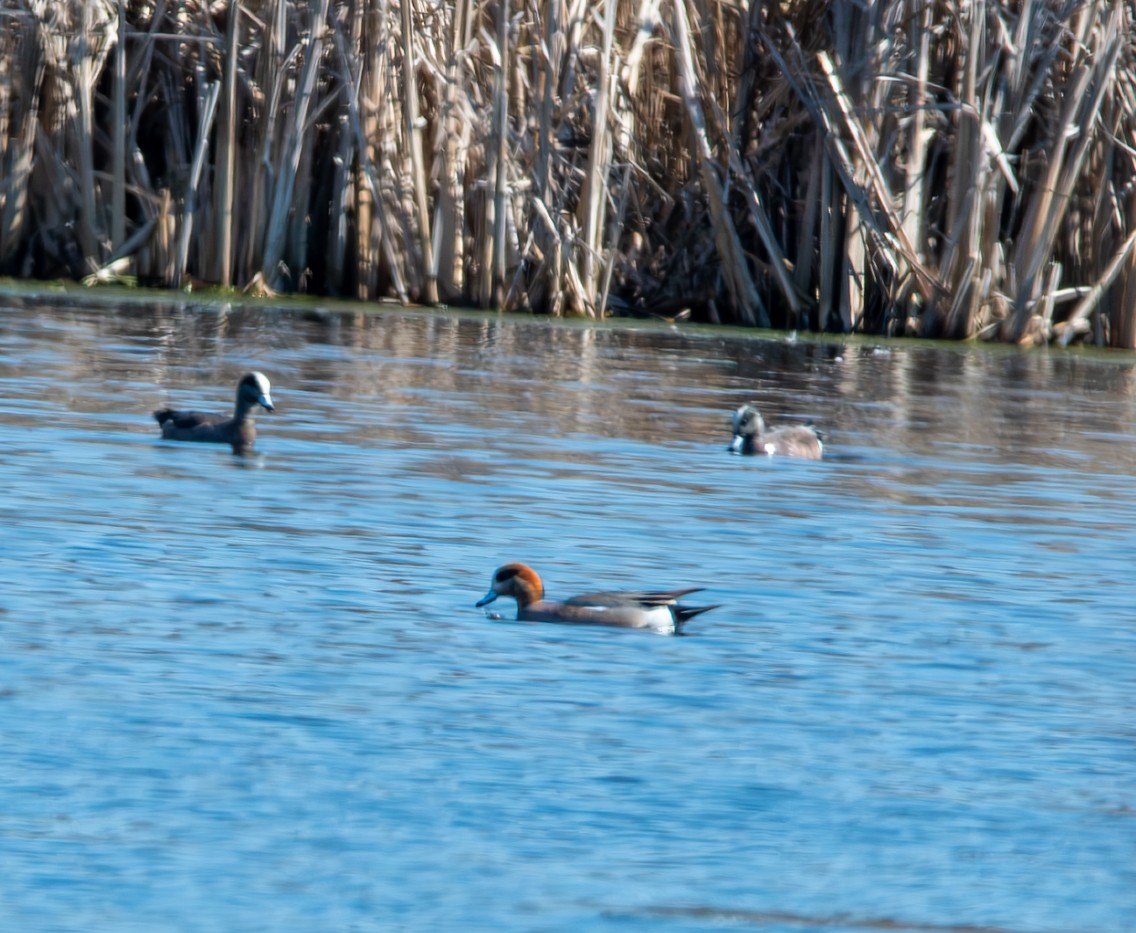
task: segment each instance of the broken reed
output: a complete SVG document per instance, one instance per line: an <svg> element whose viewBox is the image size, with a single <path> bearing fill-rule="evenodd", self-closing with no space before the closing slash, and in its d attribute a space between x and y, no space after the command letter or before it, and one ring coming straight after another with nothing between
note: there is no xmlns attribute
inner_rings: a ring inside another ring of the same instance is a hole
<svg viewBox="0 0 1136 933"><path fill-rule="evenodd" d="M1136 52L1133 2L716 2L712 0L507 0L338 0L221 2L1 0L0 13L0 274L108 278L126 274L164 287L202 282L247 289L521 308L556 314L680 313L745 325L1033 341L1084 339L1103 345L1136 347Z"/></svg>

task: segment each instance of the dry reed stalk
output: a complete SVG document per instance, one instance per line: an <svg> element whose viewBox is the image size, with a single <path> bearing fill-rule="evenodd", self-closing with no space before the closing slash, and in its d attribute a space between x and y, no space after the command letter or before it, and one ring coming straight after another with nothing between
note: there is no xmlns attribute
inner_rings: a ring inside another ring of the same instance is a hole
<svg viewBox="0 0 1136 933"><path fill-rule="evenodd" d="M1111 288L1126 265L1131 267L1132 256L1136 255L1136 231L1133 231L1115 254L1101 277L1075 307L1066 319L1057 329L1059 343L1063 346L1067 346L1075 335L1085 333L1089 330L1085 319L1096 310L1105 292Z"/></svg>
<svg viewBox="0 0 1136 933"><path fill-rule="evenodd" d="M634 32L634 37L618 69L612 68L610 78L601 79L601 87L611 83L611 106L614 131L610 133L610 149L607 154L608 165L605 175L610 171L611 151L615 152L623 162L617 209L609 230L599 294L595 306L600 314L604 314L608 306L613 276L619 259L629 266L633 266L634 260L619 253L619 245L624 236L627 207L631 197L633 173L648 174L636 162L638 143L636 129L637 124L634 103L639 94L644 54L654 35L659 22L660 0L642 0L637 12L628 25ZM609 17L605 21L603 66L606 72L617 61L613 55L615 12L618 5L612 0L609 9Z"/></svg>
<svg viewBox="0 0 1136 933"><path fill-rule="evenodd" d="M797 293L807 296L813 277L817 223L822 223L822 205L827 203L821 195L821 191L827 180L831 178L831 172L823 156L823 148L816 144L811 155L805 183L803 203L806 207L800 220L797 242L786 244L796 258L794 265L794 286ZM828 318L826 313L810 323L816 329L824 329ZM795 315L791 322L792 327L808 326L810 322L802 321ZM821 237L821 252L825 253L825 240Z"/></svg>
<svg viewBox="0 0 1136 933"><path fill-rule="evenodd" d="M534 142L534 191L527 207L533 231L532 249L535 262L523 303L527 307L543 307L554 316L585 311L588 306L586 297L569 274L573 267L575 247L572 219L567 216L575 184L573 147L563 145L566 130L570 130L579 95L575 82L578 38L581 32L581 17L586 15L586 8L579 3L554 0L544 6L534 2L532 37L535 80L540 100L540 116L537 126L538 137Z"/></svg>
<svg viewBox="0 0 1136 933"><path fill-rule="evenodd" d="M926 110L929 104L928 81L931 66L930 49L931 5L923 4L909 20L909 40L915 56L915 68L912 76L911 107L906 130L908 157L904 170L903 227L907 241L911 244L921 264L925 257L922 241L926 212L924 185L928 136Z"/></svg>
<svg viewBox="0 0 1136 933"><path fill-rule="evenodd" d="M850 328L850 315L841 302L837 266L842 263L844 234L844 198L836 181L834 159L823 156L826 134L817 92L813 89L807 74L807 53L801 46L792 28L787 26L785 40L786 51L793 63L782 52L777 39L764 29L759 29L758 38L786 83L809 113L816 127L809 136L813 144L807 147L811 154L804 203L806 211L800 225L801 234L796 243L796 286L799 293L807 293L814 251L816 255L816 276L813 282L818 328L829 329L837 320L841 330ZM814 242L812 230L819 224L819 235Z"/></svg>
<svg viewBox="0 0 1136 933"><path fill-rule="evenodd" d="M590 316L603 315L604 308L596 304L602 252L601 233L603 229L610 169L611 131L608 118L612 94L611 63L613 53L616 0L606 0L598 66L592 101L593 121L591 138L580 197L581 253L581 277L584 289L584 312Z"/></svg>
<svg viewBox="0 0 1136 933"><path fill-rule="evenodd" d="M295 208L294 196L298 170L312 139L308 131L308 114L314 105L328 12L329 0L311 0L309 7L310 29L303 43L302 64L297 92L286 121L282 159L275 182L267 222L267 233L259 268L271 288L280 288L287 274L294 279L304 270L293 269L286 271L282 268L289 229L288 216ZM301 215L306 213L306 205L299 205Z"/></svg>
<svg viewBox="0 0 1136 933"><path fill-rule="evenodd" d="M361 300L377 295L384 256L392 266L394 275L401 275L394 252L392 226L381 191L383 184L377 164L382 162L381 137L381 108L385 85L385 71L391 67L386 31L386 3L360 3L359 29L354 31L348 59L340 45L343 73L348 77L348 118L353 131L352 156L357 166L354 188L356 193L355 211L357 219L354 278L356 294ZM401 294L409 294L402 282Z"/></svg>
<svg viewBox="0 0 1136 933"><path fill-rule="evenodd" d="M418 238L413 192L410 146L404 131L403 104L400 92L402 71L407 65L402 59L398 37L400 30L392 11L387 11L383 21L383 37L386 48L387 66L380 72L376 69L380 87L374 116L379 128L372 142L376 144L381 192L394 236L391 242L391 252L405 276L408 292L413 299L418 300L423 292L422 268L417 246ZM400 75L400 80L392 80L393 75Z"/></svg>
<svg viewBox="0 0 1136 933"><path fill-rule="evenodd" d="M941 268L954 287L951 291L954 297L944 325L947 333L958 332L971 317L974 270L979 262L980 234L978 227L981 214L978 208L979 192L985 172L980 130L979 70L986 68L980 51L984 48L982 27L984 19L985 3L979 0L971 3L969 13L961 28L969 24L967 43L972 52L961 62L951 175L946 206L946 223L948 234L948 245ZM939 325L936 321L928 330L936 331Z"/></svg>
<svg viewBox="0 0 1136 933"><path fill-rule="evenodd" d="M1111 301L1110 332L1111 345L1128 349L1136 349L1136 250L1130 251L1117 280L1110 292ZM1136 198L1130 197L1124 209L1124 219L1129 229L1136 229ZM1132 94L1125 108L1130 117L1136 115L1136 94Z"/></svg>
<svg viewBox="0 0 1136 933"><path fill-rule="evenodd" d="M97 24L91 20L95 12L86 3L80 4L76 53L78 80L74 90L77 106L74 137L77 160L78 189L81 206L78 228L81 247L89 262L99 255L99 240L98 211L94 173L93 144L94 119L92 109L92 99L97 76L88 43L93 39Z"/></svg>
<svg viewBox="0 0 1136 933"><path fill-rule="evenodd" d="M553 0L542 9L538 4L533 14L536 79L541 96L535 153L534 190L530 208L534 213L533 244L542 257L536 279L537 288L544 287L540 277L559 283L558 263L562 246L556 225L552 222L550 213L554 208L554 198L552 169L554 157L553 125L555 110L557 79L555 49L562 37L560 29L562 6L560 0ZM556 286L549 290L547 302L549 313L558 316L563 312L562 293ZM556 264L552 270L547 266L550 262ZM525 304L531 303L531 293Z"/></svg>
<svg viewBox="0 0 1136 933"><path fill-rule="evenodd" d="M253 102L255 116L251 123L251 140L242 141L250 164L245 244L236 251L236 263L243 271L234 278L244 284L255 275L264 276L258 270L264 251L267 226L277 171L277 159L273 156L279 145L279 120L286 98L288 82L292 80L292 66L301 49L295 45L289 53L286 15L288 10L287 0L270 0L262 32L263 52L256 60L250 77L252 86L258 93Z"/></svg>
<svg viewBox="0 0 1136 933"><path fill-rule="evenodd" d="M126 186L125 177L126 149L126 38L127 26L124 0L117 0L116 15L117 36L114 46L112 123L111 127L112 151L111 252L117 250L125 241L126 218L125 214Z"/></svg>
<svg viewBox="0 0 1136 933"><path fill-rule="evenodd" d="M217 81L208 86L204 99L200 101L201 113L196 146L186 187L173 275L175 282L181 282L186 274L197 210L197 190L201 177L210 133L221 88Z"/></svg>
<svg viewBox="0 0 1136 933"><path fill-rule="evenodd" d="M494 248L497 238L497 205L496 192L498 177L498 160L501 148L499 140L501 128L508 118L504 97L507 92L504 77L504 64L501 59L502 34L506 31L507 20L504 5L500 3L496 9L495 31L493 37L482 36L482 48L491 61L490 100L490 129L480 146L484 167L483 179L479 193L480 213L471 220L479 248L475 256L474 280L472 290L476 296L476 304L483 308L491 307L493 302L493 288Z"/></svg>
<svg viewBox="0 0 1136 933"><path fill-rule="evenodd" d="M32 172L36 130L39 120L40 93L45 71L45 59L34 40L34 20L28 11L10 11L5 15L9 25L3 38L4 56L12 67L0 68L0 165L4 170L4 182L0 189L0 269L8 270L16 258L27 227L29 202L28 195L29 180Z"/></svg>
<svg viewBox="0 0 1136 933"><path fill-rule="evenodd" d="M129 255L137 256L133 271L150 282L170 282L169 270L162 271L163 263L155 259L162 250L157 242L161 234L162 206L169 189L157 190L139 145L139 133L153 89L159 83L152 73L158 42L159 28L165 17L163 1L159 0L155 7L147 33L132 35L132 47L136 53L130 60L125 85L132 90L133 103L126 129L125 147L127 158L128 179L140 217L137 230L125 242L133 244L138 230L152 230L154 239L131 247ZM118 251L124 250L126 245L118 245Z"/></svg>
<svg viewBox="0 0 1136 933"><path fill-rule="evenodd" d="M154 232L157 225L157 217L150 217L136 229L126 241L118 246L108 259L107 263L93 273L100 281L109 281L112 275L119 278L128 277L137 280L137 275L127 275L133 271L132 258L136 252L143 247Z"/></svg>
<svg viewBox="0 0 1136 933"><path fill-rule="evenodd" d="M409 145L412 177L413 200L418 230L421 262L424 267L424 291L423 298L427 303L436 304L438 299L436 264L434 259L428 205L428 186L422 142L422 129L419 123L418 95L412 2L408 0L401 0L403 68L403 100L404 132Z"/></svg>
<svg viewBox="0 0 1136 933"><path fill-rule="evenodd" d="M859 164L867 178L866 187L871 190L871 199L856 180L856 172L850 159L842 154L839 164L847 166L845 181L857 189L852 200L858 205L863 219L890 247L889 253L901 255L918 283L925 299L933 297L934 279L924 267L906 232L902 218L894 205L880 166L874 155L866 133L855 113L830 56L823 52L818 57L818 61L833 93L838 112L859 157ZM826 123L831 126L836 125L835 115L825 110ZM870 210L869 204L875 204L880 215L877 222L876 211ZM824 100L819 103L824 109Z"/></svg>
<svg viewBox="0 0 1136 933"><path fill-rule="evenodd" d="M350 254L351 229L349 222L357 196L355 185L356 178L353 139L348 118L342 108L335 118L333 168L328 183L330 187L328 199L328 229L324 252L323 284L328 293L335 295L349 295L352 285L349 281L352 258ZM335 37L337 56L342 63L342 46L359 49L363 30L363 9L361 4L351 4L345 26L337 24ZM365 212L355 214L356 222L362 230L369 217Z"/></svg>
<svg viewBox="0 0 1136 933"><path fill-rule="evenodd" d="M761 242L769 256L769 268L788 310L791 321L795 322L801 313L802 307L793 281L789 273L790 264L784 254L756 186L747 167L742 164L735 151L730 149L730 168L744 195L751 222Z"/></svg>
<svg viewBox="0 0 1136 933"><path fill-rule="evenodd" d="M750 276L737 232L730 219L706 134L706 125L698 93L698 80L695 73L690 31L684 0L673 0L675 40L680 67L680 87L699 161L701 178L706 190L715 240L723 265L723 273L737 313L743 323L765 327L770 327L769 317Z"/></svg>
<svg viewBox="0 0 1136 933"><path fill-rule="evenodd" d="M141 273L172 285L183 276L248 284L263 268L278 287L287 266L291 287L433 300L432 282L447 301L588 314L611 306L670 313L688 304L706 319L928 334L1078 338L1129 346L1136 340L1136 256L1124 248L1136 223L1136 105L1133 0L1055 5L1032 0L953 0L940 5L894 0L869 5L805 0L744 6L733 0L611 0L602 10L589 0L433 4L380 0L310 0L231 0L226 4L13 0L1 14L16 27L0 36L0 266L53 276L107 268L129 244ZM224 89L216 133L203 133L203 108L218 81ZM335 54L323 54L323 29L335 31Z"/></svg>
<svg viewBox="0 0 1136 933"><path fill-rule="evenodd" d="M624 221L631 168L630 164L625 164L620 187L620 196L615 215L611 220L608 238L611 244L604 252L604 261L598 285L598 292L594 305L601 317L606 314L617 252L616 246L619 240Z"/></svg>
<svg viewBox="0 0 1136 933"><path fill-rule="evenodd" d="M1015 341L1021 340L1039 293L1038 275L1046 259L1052 251L1054 241L1093 139L1090 129L1096 121L1104 97L1114 77L1114 67L1121 48L1120 25L1125 15L1123 4L1114 4L1108 20L1088 38L1096 42L1084 51L1084 62L1077 65L1064 95L1061 117L1053 139L1061 148L1054 155L1040 193L1031 202L1024 233L1015 251L1014 263L1018 276L1018 289L1015 313L1010 323L1009 337ZM1096 12L1106 6L1094 3L1083 21L1090 22L1097 18Z"/></svg>
<svg viewBox="0 0 1136 933"><path fill-rule="evenodd" d="M376 267L376 256L381 255L386 262L392 288L400 300L405 302L409 300L401 268L393 248L394 235L383 202L377 168L371 156L371 144L363 129L358 89L358 78L352 73L351 60L341 33L337 27L335 34L341 69L341 80L346 90L346 113L354 140L359 177L356 187L358 192L357 211L365 213L369 221L365 226L360 222L360 238L366 238L368 248L359 250L360 274ZM368 57L363 59L364 65L373 75L375 71ZM375 84L370 84L370 91L375 92Z"/></svg>
<svg viewBox="0 0 1136 933"><path fill-rule="evenodd" d="M483 287L484 306L501 308L503 304L506 276L506 245L508 221L506 208L508 192L509 85L507 78L509 71L509 0L498 0L494 94L494 120L495 128L489 177L492 181L491 252L484 267L486 271Z"/></svg>
<svg viewBox="0 0 1136 933"><path fill-rule="evenodd" d="M239 53L238 39L241 8L239 0L230 0L228 5L226 29L223 49L222 108L219 130L217 135L216 182L214 186L213 231L212 245L214 252L212 280L225 289L232 286L232 252L233 248L235 183L238 140L237 88Z"/></svg>
<svg viewBox="0 0 1136 933"><path fill-rule="evenodd" d="M437 267L440 294L447 302L459 299L465 289L465 229L466 221L465 168L474 118L468 99L459 89L466 71L463 65L466 49L469 44L474 13L472 0L456 0L451 27L443 37L444 65L441 70L444 90L442 110L438 117L439 139L435 144L435 161L439 165L438 200L434 227L436 239L433 253Z"/></svg>

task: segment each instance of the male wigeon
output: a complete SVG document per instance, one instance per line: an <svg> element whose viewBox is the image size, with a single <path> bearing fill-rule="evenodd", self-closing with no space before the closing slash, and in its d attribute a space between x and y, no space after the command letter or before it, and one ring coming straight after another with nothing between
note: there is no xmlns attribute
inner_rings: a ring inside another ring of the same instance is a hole
<svg viewBox="0 0 1136 933"><path fill-rule="evenodd" d="M498 568L494 573L489 591L475 605L484 606L501 596L513 597L517 604L517 620L525 621L594 625L644 629L663 634L682 634L682 627L690 619L717 606L692 607L678 605L679 598L703 588L692 588L668 591L632 591L586 594L570 598L562 602L545 600L543 583L536 571L522 563L509 563Z"/></svg>
<svg viewBox="0 0 1136 933"><path fill-rule="evenodd" d="M153 416L160 426L163 438L172 440L229 443L235 453L244 453L252 448L256 435L253 414L254 407L258 404L268 411L274 411L269 381L261 372L249 372L237 384L235 411L231 418L219 414L163 409L153 412Z"/></svg>
<svg viewBox="0 0 1136 933"><path fill-rule="evenodd" d="M738 408L732 415L733 438L729 448L732 453L777 455L816 460L821 460L823 446L820 438L813 428L802 425L777 427L771 430L767 428L761 415L753 405L747 404Z"/></svg>

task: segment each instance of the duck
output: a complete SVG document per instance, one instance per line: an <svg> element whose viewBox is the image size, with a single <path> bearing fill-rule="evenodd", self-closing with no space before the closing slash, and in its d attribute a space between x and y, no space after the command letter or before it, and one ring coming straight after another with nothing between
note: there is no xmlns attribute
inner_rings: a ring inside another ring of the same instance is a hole
<svg viewBox="0 0 1136 933"><path fill-rule="evenodd" d="M274 411L269 380L262 373L254 371L244 375L237 384L235 410L231 419L222 414L162 409L152 412L161 429L162 437L169 440L226 443L232 446L234 453L246 453L253 447L256 434L252 409L258 404L269 412Z"/></svg>
<svg viewBox="0 0 1136 933"><path fill-rule="evenodd" d="M659 634L682 634L684 625L691 619L719 606L684 606L677 603L682 596L701 591L700 587L662 591L627 591L584 594L559 602L545 599L543 583L538 573L524 563L515 562L502 565L494 572L488 592L475 605L480 608L503 596L515 599L517 606L517 621L524 621L592 625L649 630Z"/></svg>
<svg viewBox="0 0 1136 933"><path fill-rule="evenodd" d="M768 429L761 415L753 404L745 404L738 408L732 415L733 437L729 450L733 453L749 455L754 454L778 455L803 459L822 460L823 446L821 438L812 427L803 425L785 426Z"/></svg>

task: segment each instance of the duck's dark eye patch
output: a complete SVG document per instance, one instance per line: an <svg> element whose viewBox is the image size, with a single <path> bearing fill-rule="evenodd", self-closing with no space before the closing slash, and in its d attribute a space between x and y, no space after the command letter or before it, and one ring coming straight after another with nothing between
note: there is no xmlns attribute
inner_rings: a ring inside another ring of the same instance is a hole
<svg viewBox="0 0 1136 933"><path fill-rule="evenodd" d="M503 569L498 571L495 577L495 582L502 583L515 577L518 571L514 568L509 568L507 569Z"/></svg>

